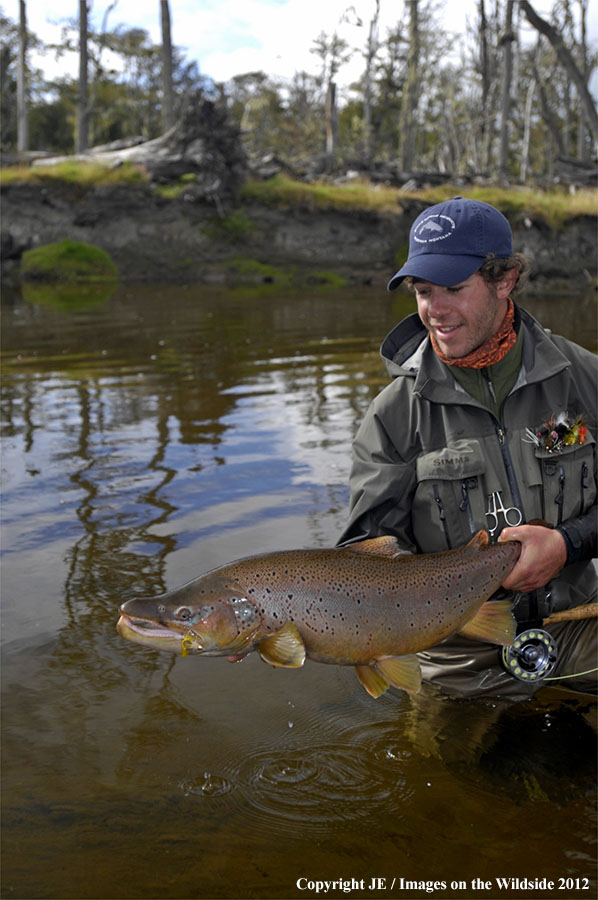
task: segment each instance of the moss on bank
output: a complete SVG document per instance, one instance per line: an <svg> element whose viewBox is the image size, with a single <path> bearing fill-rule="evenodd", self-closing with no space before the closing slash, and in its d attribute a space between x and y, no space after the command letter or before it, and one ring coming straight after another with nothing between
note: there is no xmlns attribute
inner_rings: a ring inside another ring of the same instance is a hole
<svg viewBox="0 0 598 900"><path fill-rule="evenodd" d="M21 278L26 281L63 282L69 283L82 282L115 281L118 276L118 270L108 254L99 248L91 245L66 239L61 241L40 246L27 251L22 255Z"/></svg>
<svg viewBox="0 0 598 900"><path fill-rule="evenodd" d="M365 211L396 214L404 203L414 199L429 203L435 203L460 194L492 204L511 217L540 218L556 230L568 219L586 215L596 216L598 209L598 191L594 188L581 189L572 194L564 186L543 190L526 187L468 186L449 184L423 190L405 191L397 187L371 183L366 177L339 184L324 179L308 183L294 180L282 173L263 182L248 178L241 192L240 204L255 203L286 208L300 208L312 210ZM21 183L42 184L61 182L87 187L111 184L148 185L151 179L142 166L126 162L117 167L102 166L95 162L73 162L31 167L9 167L0 169L0 185ZM162 199L176 200L197 178L193 173L187 173L167 187L153 186Z"/></svg>

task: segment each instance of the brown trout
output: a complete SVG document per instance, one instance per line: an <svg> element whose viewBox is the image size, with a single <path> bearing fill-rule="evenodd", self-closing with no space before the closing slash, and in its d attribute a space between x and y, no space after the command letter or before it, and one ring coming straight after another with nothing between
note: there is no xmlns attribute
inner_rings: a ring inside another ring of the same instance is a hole
<svg viewBox="0 0 598 900"><path fill-rule="evenodd" d="M515 625L508 601L487 601L514 566L520 554L520 543L512 542L489 545L487 532L480 531L465 547L440 553L414 555L400 550L394 537L375 538L341 548L281 551L249 557L211 571L182 586L152 599L133 598L121 605L117 630L126 639L163 651L241 658L255 649L263 660L276 667L302 667L306 658L323 663L355 666L359 681L374 698L380 696L390 685L415 693L421 686L421 670L415 654L458 632L473 639L508 645L513 642Z"/></svg>

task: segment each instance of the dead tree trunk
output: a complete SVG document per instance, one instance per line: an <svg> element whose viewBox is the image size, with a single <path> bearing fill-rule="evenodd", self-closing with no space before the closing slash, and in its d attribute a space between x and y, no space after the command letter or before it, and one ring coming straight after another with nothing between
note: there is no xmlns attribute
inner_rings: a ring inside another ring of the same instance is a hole
<svg viewBox="0 0 598 900"><path fill-rule="evenodd" d="M160 0L162 43L162 78L163 96L162 101L163 105L162 114L163 127L165 131L172 127L175 121L174 106L173 73L171 27L169 0Z"/></svg>
<svg viewBox="0 0 598 900"><path fill-rule="evenodd" d="M328 84L326 99L326 154L327 168L331 171L334 167L337 142L337 119L336 96L336 85L334 81L330 80Z"/></svg>
<svg viewBox="0 0 598 900"><path fill-rule="evenodd" d="M17 68L17 148L20 153L29 150L27 96L26 56L27 50L27 28L25 0L20 0L19 41Z"/></svg>
<svg viewBox="0 0 598 900"><path fill-rule="evenodd" d="M371 99L372 91L372 70L374 58L378 49L378 23L380 8L380 0L376 0L376 6L374 15L370 23L366 54L366 63L364 93L364 119L365 141L365 160L368 167L371 163L373 151L372 140L372 103Z"/></svg>
<svg viewBox="0 0 598 900"><path fill-rule="evenodd" d="M506 16L505 27L501 42L503 46L503 69L501 111L501 136L500 145L499 176L504 185L508 182L509 146L509 130L511 114L511 88L513 61L512 56L512 49L514 38L512 23L514 0L508 0L506 7Z"/></svg>
<svg viewBox="0 0 598 900"><path fill-rule="evenodd" d="M409 173L414 167L415 145L415 113L417 108L419 96L419 39L418 0L410 0L410 7L409 46L406 83L404 89L400 120L400 139L399 154L402 170Z"/></svg>
<svg viewBox="0 0 598 900"><path fill-rule="evenodd" d="M88 68L88 17L87 0L79 0L79 72L77 106L76 147L76 152L82 153L89 147L89 111Z"/></svg>
<svg viewBox="0 0 598 900"><path fill-rule="evenodd" d="M547 38L553 47L562 66L574 82L591 131L594 139L598 141L598 114L591 95L583 76L575 62L571 53L564 43L562 37L554 27L539 16L527 0L520 0L520 6L532 26Z"/></svg>

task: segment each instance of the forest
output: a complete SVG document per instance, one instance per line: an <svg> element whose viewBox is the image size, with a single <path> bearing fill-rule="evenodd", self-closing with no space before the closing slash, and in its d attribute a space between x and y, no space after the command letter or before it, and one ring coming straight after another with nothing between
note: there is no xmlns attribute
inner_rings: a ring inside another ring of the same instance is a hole
<svg viewBox="0 0 598 900"><path fill-rule="evenodd" d="M87 0L79 0L77 16L63 20L61 43L45 46L27 19L26 0L19 0L19 21L13 21L0 9L1 123L0 148L5 162L24 161L41 154L81 153L97 145L152 139L168 131L181 115L189 98L199 92L222 107L240 131L247 157L255 165L268 158L294 175L309 176L355 170L380 181L402 184L424 173L431 184L459 175L502 184L594 185L598 118L589 85L598 59L597 44L588 33L588 0L554 0L550 14L542 17L526 0L477 0L475 18L458 44L444 29L437 0L409 0L397 5L397 25L380 33L380 0L373 1L371 21L363 22L364 46L356 49L336 32L313 35L314 74L301 70L285 81L262 71L242 72L223 84L214 81L172 44L170 0L159 0L162 43L154 44L144 29L111 23L114 4L108 7L98 28L92 27ZM78 53L80 74L49 80L30 61L45 53L60 56L70 50ZM347 87L339 88L343 67L354 52L362 55L362 76Z"/></svg>

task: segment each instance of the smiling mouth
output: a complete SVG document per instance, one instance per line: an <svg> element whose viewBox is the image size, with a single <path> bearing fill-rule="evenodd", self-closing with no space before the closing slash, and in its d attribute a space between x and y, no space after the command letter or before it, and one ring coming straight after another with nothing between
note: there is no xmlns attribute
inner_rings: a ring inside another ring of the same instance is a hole
<svg viewBox="0 0 598 900"><path fill-rule="evenodd" d="M433 325L432 327L436 333L441 335L448 334L452 333L460 327L459 325L451 325L447 326Z"/></svg>

